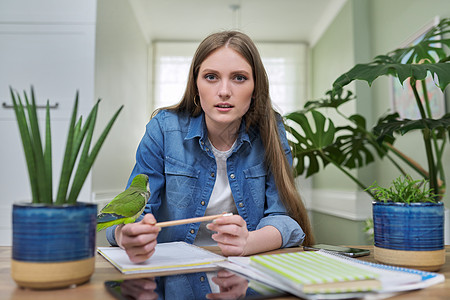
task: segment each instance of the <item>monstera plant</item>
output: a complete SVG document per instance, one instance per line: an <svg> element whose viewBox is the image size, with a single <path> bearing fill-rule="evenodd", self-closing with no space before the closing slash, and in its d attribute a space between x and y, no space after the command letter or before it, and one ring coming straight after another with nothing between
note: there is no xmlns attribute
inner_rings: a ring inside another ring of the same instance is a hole
<svg viewBox="0 0 450 300"><path fill-rule="evenodd" d="M331 164L337 167L373 198L373 192L367 187L372 183L364 183L352 174L351 170L363 167L379 159L387 159L404 175L410 174L410 170L404 169L399 162L404 162L428 182L430 189L440 198L445 192L445 180L443 156L449 138L450 118L449 112L439 119L432 117L425 81L426 77L431 75L435 83L443 93L450 81L450 55L446 54L450 47L450 39L444 37L450 33L450 19L446 18L427 32L417 44L392 51L385 55L378 56L370 63L356 65L350 70L336 79L331 90L327 92L325 99L307 102L302 110L291 113L285 116L295 159L295 169L298 175L306 173L306 177L321 171L321 162L323 168ZM420 112L420 118L413 120L401 118L398 113L387 113L380 117L373 128L369 129L365 117L359 114L345 115L341 109L341 105L356 99L351 92L343 89L354 80L362 80L371 85L374 80L383 76L392 76L405 86L409 84L413 92L416 104ZM397 137L412 131L421 131L428 166L423 167L412 158L407 156L393 145ZM333 110L347 121L344 126L335 126L333 120L322 113L323 109Z"/></svg>

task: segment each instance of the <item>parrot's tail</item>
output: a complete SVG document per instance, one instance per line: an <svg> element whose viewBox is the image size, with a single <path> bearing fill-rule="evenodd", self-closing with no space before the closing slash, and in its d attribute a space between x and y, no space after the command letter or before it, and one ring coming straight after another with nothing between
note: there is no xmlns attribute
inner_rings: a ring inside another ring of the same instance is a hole
<svg viewBox="0 0 450 300"><path fill-rule="evenodd" d="M99 219L97 219L97 232L98 232L111 226L115 225L132 223L136 220L135 219L134 217L130 217L128 218L122 218L111 221L103 222L99 222Z"/></svg>
<svg viewBox="0 0 450 300"><path fill-rule="evenodd" d="M107 224L107 223L98 223L97 226L97 232L102 231L100 230L107 229L105 228L112 226Z"/></svg>

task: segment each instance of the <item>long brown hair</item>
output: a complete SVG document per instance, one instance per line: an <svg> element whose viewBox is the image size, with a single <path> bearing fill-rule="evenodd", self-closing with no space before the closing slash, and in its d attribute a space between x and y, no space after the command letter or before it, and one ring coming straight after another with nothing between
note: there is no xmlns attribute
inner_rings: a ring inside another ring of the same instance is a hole
<svg viewBox="0 0 450 300"><path fill-rule="evenodd" d="M186 112L193 116L198 116L202 111L201 107L195 104L194 99L198 93L196 82L201 64L213 51L222 47L229 47L241 54L252 67L254 82L254 92L251 106L244 116L246 123L247 130L253 127L258 128L265 148L265 157L267 166L272 172L280 196L290 216L297 221L302 228L306 236L303 245L309 245L315 243L307 211L297 190L294 181L293 170L286 157L281 143L277 126L277 112L273 109L269 93L269 85L267 75L256 46L248 36L238 31L224 31L212 34L204 39L197 49L192 61L189 73L187 85L184 95L179 103L167 108L175 111Z"/></svg>

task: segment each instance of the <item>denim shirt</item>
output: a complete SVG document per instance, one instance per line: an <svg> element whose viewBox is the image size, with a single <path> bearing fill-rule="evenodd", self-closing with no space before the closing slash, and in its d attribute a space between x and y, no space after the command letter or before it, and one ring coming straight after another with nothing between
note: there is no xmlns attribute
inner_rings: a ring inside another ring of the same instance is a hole
<svg viewBox="0 0 450 300"><path fill-rule="evenodd" d="M207 131L203 113L197 117L166 110L162 110L147 123L145 134L140 143L136 155L136 163L130 177L127 188L135 176L142 173L148 175L151 195L142 216L147 213L152 213L158 222L204 216L215 182L216 162L213 154L207 143ZM234 150L227 160L227 175L238 213L246 221L248 230L253 231L269 225L274 226L281 233L283 247L295 246L303 243L304 233L297 222L286 214L286 210L279 197L273 176L264 163L265 157L264 148L258 131L252 128L245 130L245 121L242 121ZM157 238L158 243L176 241L194 242L200 223L182 225L163 228ZM281 141L288 159L292 164L292 157L283 123L279 120L278 125ZM106 235L111 245L117 245L114 235L115 226L107 228Z"/></svg>
<svg viewBox="0 0 450 300"><path fill-rule="evenodd" d="M156 280L157 287L155 291L158 296L158 300L171 299L176 299L197 300L206 299L207 294L211 293L211 289L206 273L202 272L196 273L174 275L163 277L156 277L155 282ZM261 295L250 287L245 290L245 297L256 298ZM233 296L229 295L227 296L231 297Z"/></svg>

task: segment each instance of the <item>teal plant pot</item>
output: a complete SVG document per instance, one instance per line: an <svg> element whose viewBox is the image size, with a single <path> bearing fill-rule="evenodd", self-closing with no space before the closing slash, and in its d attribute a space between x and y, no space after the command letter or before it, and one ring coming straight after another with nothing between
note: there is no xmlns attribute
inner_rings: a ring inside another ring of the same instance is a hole
<svg viewBox="0 0 450 300"><path fill-rule="evenodd" d="M404 203L382 202L373 202L374 240L374 255L376 260L385 263L422 269L427 270L437 270L445 261L444 236L444 208L443 203L414 203L408 204ZM431 255L431 259L427 257Z"/></svg>
<svg viewBox="0 0 450 300"><path fill-rule="evenodd" d="M88 203L78 203L74 205L66 205L58 206L35 204L13 204L13 229L12 262L11 273L13 278L19 286L42 289L57 288L80 284L87 281L93 273L95 261L96 223L97 205Z"/></svg>
<svg viewBox="0 0 450 300"><path fill-rule="evenodd" d="M410 204L400 203L387 203L373 202L373 209L374 231L374 240L375 246L391 249L424 251L444 249L444 208L443 203L414 203Z"/></svg>

